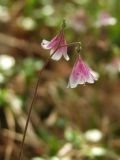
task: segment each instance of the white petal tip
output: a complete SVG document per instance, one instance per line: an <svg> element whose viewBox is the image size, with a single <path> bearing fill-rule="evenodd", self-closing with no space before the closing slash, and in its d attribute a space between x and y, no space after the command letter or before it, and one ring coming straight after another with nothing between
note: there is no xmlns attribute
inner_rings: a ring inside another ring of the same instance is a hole
<svg viewBox="0 0 120 160"><path fill-rule="evenodd" d="M59 59L54 58L50 58L55 61L59 61Z"/></svg>
<svg viewBox="0 0 120 160"><path fill-rule="evenodd" d="M48 47L49 41L45 40L42 40L41 45L44 49L51 49Z"/></svg>
<svg viewBox="0 0 120 160"><path fill-rule="evenodd" d="M67 53L63 54L63 55L66 61L69 61L70 59Z"/></svg>
<svg viewBox="0 0 120 160"><path fill-rule="evenodd" d="M76 88L77 86L77 84L72 84L70 81L67 86L67 88Z"/></svg>
<svg viewBox="0 0 120 160"><path fill-rule="evenodd" d="M50 58L56 61L60 60L61 56L62 55L55 54Z"/></svg>
<svg viewBox="0 0 120 160"><path fill-rule="evenodd" d="M68 61L71 59L69 57L64 59L66 59Z"/></svg>

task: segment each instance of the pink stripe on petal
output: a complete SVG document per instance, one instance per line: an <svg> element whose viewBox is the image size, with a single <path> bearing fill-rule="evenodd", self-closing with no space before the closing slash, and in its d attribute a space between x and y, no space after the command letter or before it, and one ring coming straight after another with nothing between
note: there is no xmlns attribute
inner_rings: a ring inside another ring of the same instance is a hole
<svg viewBox="0 0 120 160"><path fill-rule="evenodd" d="M73 88L74 88L78 85L79 81L79 75L76 69L75 68L75 64L72 71L72 72L70 76L69 83L68 82L68 87Z"/></svg>
<svg viewBox="0 0 120 160"><path fill-rule="evenodd" d="M56 35L50 42L45 40L43 40L41 44L43 48L47 49L51 49L50 54L50 55L54 54L52 57L52 59L57 60L59 60L63 55L64 57L68 62L69 58L69 57L67 53L67 46L64 45L67 45L66 41L64 37L64 31L62 28L61 31L60 30L59 34ZM58 49L57 50L57 51L54 50ZM61 47L64 46L66 47Z"/></svg>
<svg viewBox="0 0 120 160"><path fill-rule="evenodd" d="M64 32L63 29L62 29L59 34L56 35L50 42L48 46L48 47L52 48L56 48L55 47L57 48L60 44L62 44L63 37L64 35L63 36Z"/></svg>
<svg viewBox="0 0 120 160"><path fill-rule="evenodd" d="M60 41L60 37L57 36L51 40L48 46L48 47L53 48L58 46Z"/></svg>
<svg viewBox="0 0 120 160"><path fill-rule="evenodd" d="M91 84L95 82L98 78L95 74L95 72L90 69L86 63L85 64L79 56L76 63L75 63L71 74L70 77L68 85L70 88L74 88L79 84L85 84L87 81L87 83L91 83Z"/></svg>

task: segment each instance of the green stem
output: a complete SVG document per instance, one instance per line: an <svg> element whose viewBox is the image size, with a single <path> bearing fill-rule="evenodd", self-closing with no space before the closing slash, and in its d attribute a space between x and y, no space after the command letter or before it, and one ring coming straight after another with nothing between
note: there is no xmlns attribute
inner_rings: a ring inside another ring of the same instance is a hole
<svg viewBox="0 0 120 160"><path fill-rule="evenodd" d="M74 42L72 43L71 43L64 45L59 46L59 48L63 47L67 47L75 45L77 45L81 46L81 42Z"/></svg>

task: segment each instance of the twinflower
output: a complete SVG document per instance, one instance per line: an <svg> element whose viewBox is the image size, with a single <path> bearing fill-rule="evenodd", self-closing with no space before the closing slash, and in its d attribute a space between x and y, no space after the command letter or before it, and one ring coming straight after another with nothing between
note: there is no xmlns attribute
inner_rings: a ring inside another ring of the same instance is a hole
<svg viewBox="0 0 120 160"><path fill-rule="evenodd" d="M79 84L85 84L86 82L89 83L94 83L98 78L98 77L97 73L96 73L89 68L89 66L82 60L80 56L78 56L76 63L74 65L69 79L68 88L71 87L69 88L74 88Z"/></svg>
<svg viewBox="0 0 120 160"><path fill-rule="evenodd" d="M69 57L67 53L67 45L64 35L64 29L62 26L62 29L60 31L51 41L43 40L41 44L44 49L50 49L50 55L52 55L52 59L58 61L63 55L64 57L68 62L69 58Z"/></svg>

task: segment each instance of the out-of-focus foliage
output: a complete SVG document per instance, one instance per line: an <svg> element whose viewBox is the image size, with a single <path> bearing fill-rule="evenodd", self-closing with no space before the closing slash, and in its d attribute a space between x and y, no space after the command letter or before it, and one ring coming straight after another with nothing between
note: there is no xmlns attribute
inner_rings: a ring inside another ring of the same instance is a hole
<svg viewBox="0 0 120 160"><path fill-rule="evenodd" d="M40 44L43 39L51 39L58 31L64 18L66 19L67 25L65 31L65 35L68 43L78 41L82 41L82 49L81 54L83 58L99 75L99 80L93 85L80 86L75 89L66 89L67 83L76 55L74 48L70 47L67 51L72 60L68 63L63 60L57 62L51 61L42 74L36 99L32 111L30 124L27 133L23 156L23 159L28 160L82 160L86 159L115 160L120 160L120 13L120 0L114 0L33 0L0 0L0 132L0 159L11 160L18 159L20 145L29 108L34 91L34 89L40 70L49 56L49 51L47 52L41 48Z"/></svg>

